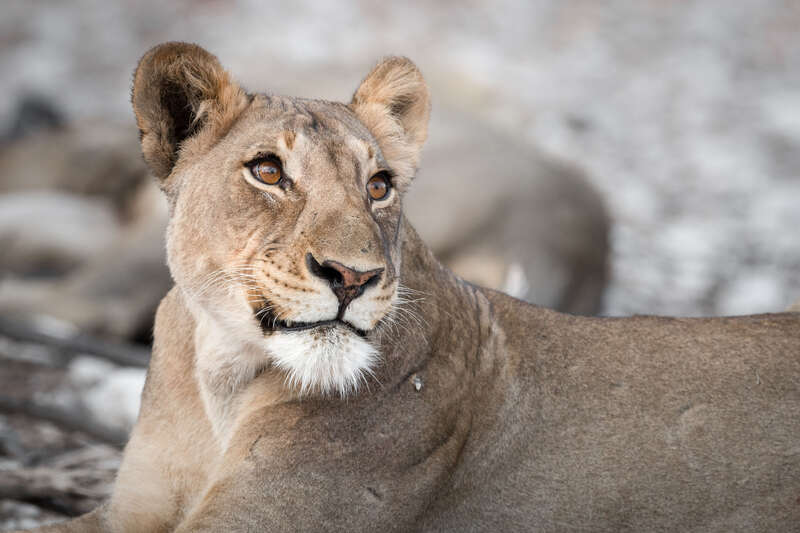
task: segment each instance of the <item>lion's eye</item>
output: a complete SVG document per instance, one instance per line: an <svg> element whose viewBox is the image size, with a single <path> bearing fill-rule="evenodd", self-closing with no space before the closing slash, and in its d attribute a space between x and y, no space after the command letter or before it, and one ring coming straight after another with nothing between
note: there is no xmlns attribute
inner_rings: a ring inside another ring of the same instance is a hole
<svg viewBox="0 0 800 533"><path fill-rule="evenodd" d="M280 166L277 162L270 160L262 160L253 165L250 170L254 178L263 183L270 185L276 185L281 181L282 175L282 171Z"/></svg>
<svg viewBox="0 0 800 533"><path fill-rule="evenodd" d="M370 197L374 200L381 200L387 197L391 188L391 184L388 175L384 172L380 172L372 177L367 183L367 191Z"/></svg>

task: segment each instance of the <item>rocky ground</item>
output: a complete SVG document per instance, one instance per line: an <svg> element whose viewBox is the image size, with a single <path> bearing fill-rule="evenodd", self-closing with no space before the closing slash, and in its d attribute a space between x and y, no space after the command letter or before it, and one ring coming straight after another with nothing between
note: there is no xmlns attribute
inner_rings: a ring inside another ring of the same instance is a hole
<svg viewBox="0 0 800 533"><path fill-rule="evenodd" d="M163 40L190 40L209 48L250 89L345 100L377 57L390 53L407 55L418 63L432 86L434 116L430 140L452 138L453 123L466 140L459 150L524 151L558 177L551 164L587 178L603 196L610 213L610 276L600 312L612 315L643 313L691 315L778 311L800 297L800 95L800 5L790 0L619 1L407 2L381 7L367 1L321 2L308 0L266 6L263 2L107 2L81 0L67 4L14 0L3 4L0 35L0 129L7 136L23 134L13 120L20 98L34 93L65 111L68 123L121 123L135 140L128 95L132 68L144 50ZM28 527L85 511L105 496L119 460L119 446L135 416L143 375L140 350L118 344L120 337L147 341L142 325L127 322L126 306L114 304L97 316L87 311L87 325L112 317L103 340L80 336L70 325L52 321L19 325L0 321L0 529ZM80 244L54 209L39 235L59 233L78 263L87 257L120 257L112 248L93 249L124 234L149 243L152 227L125 227L135 203L114 201L77 210L95 231L94 245ZM524 160L502 155L481 181L459 189L464 218L482 216L481 188L520 190L508 176L524 173ZM33 181L81 163L57 157L72 140L48 143L19 157L55 161L55 166L22 176ZM531 201L527 221L535 221L537 239L551 249L569 225L535 217L542 207ZM433 148L428 175L424 160L419 182L465 166L437 155ZM17 271L8 251L29 243L2 240L0 283ZM0 196L0 225L16 216L24 198ZM97 175L129 176L127 168L103 167L105 159L98 157ZM101 144L74 134L101 154L111 153ZM437 187L430 185L421 195L437 204ZM102 194L127 198L123 187ZM112 291L102 295L104 303L114 302ZM525 283L547 284L529 275ZM81 291L80 279L68 290Z"/></svg>
<svg viewBox="0 0 800 533"><path fill-rule="evenodd" d="M143 384L147 352L144 348L97 340L62 330L53 324L25 324L0 318L0 470L0 530L28 528L78 515L92 509L108 496L120 461L122 447L138 411L138 394Z"/></svg>

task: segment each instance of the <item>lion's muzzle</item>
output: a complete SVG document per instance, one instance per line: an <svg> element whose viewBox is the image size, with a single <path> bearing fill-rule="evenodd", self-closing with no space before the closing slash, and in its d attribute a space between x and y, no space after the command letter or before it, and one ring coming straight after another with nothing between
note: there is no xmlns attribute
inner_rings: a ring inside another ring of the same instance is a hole
<svg viewBox="0 0 800 533"><path fill-rule="evenodd" d="M306 260L307 267L311 273L327 282L339 301L337 320L342 320L348 305L355 299L362 295L366 288L377 283L385 268L379 268L366 271L359 271L346 266L338 261L326 260L320 264L311 253L306 253Z"/></svg>

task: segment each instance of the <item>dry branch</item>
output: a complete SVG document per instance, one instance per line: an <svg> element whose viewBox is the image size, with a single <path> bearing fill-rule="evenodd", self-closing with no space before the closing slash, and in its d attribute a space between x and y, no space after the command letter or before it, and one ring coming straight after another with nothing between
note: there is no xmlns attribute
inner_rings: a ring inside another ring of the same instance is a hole
<svg viewBox="0 0 800 533"><path fill-rule="evenodd" d="M34 503L70 516L76 516L89 511L98 505L110 492L110 481L114 475L88 468L69 470L61 470L43 467L12 470L3 470L0 475L0 500L4 498Z"/></svg>
<svg viewBox="0 0 800 533"><path fill-rule="evenodd" d="M149 360L149 351L132 345L97 338L81 333L71 336L59 335L30 323L13 320L6 317L0 317L0 334L19 341L36 343L52 347L76 354L83 353L103 358L122 366L146 367Z"/></svg>
<svg viewBox="0 0 800 533"><path fill-rule="evenodd" d="M128 435L123 431L99 423L79 413L75 413L56 406L44 405L29 399L21 399L0 395L0 412L20 414L48 421L64 429L81 432L100 441L121 449L127 440Z"/></svg>

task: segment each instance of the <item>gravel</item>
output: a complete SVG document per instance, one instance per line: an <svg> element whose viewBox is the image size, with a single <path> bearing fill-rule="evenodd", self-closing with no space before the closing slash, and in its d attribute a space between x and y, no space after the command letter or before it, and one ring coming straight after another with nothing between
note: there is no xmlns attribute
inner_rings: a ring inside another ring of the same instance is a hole
<svg viewBox="0 0 800 533"><path fill-rule="evenodd" d="M138 57L151 45L169 39L192 40L208 47L248 88L338 99L346 98L376 58L391 53L405 54L417 61L432 84L434 108L443 102L496 124L530 144L582 167L607 198L614 220L612 278L603 312L614 315L645 313L689 315L779 311L800 296L800 208L800 98L796 91L800 78L800 5L791 0L606 2L543 0L527 2L413 2L379 7L367 1L305 2L266 6L260 2L106 2L83 0L68 4L22 1L5 2L1 24L0 87L8 97L0 101L0 123L10 118L16 97L32 91L55 100L75 118L91 117L132 122L128 101L130 75Z"/></svg>

